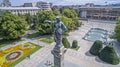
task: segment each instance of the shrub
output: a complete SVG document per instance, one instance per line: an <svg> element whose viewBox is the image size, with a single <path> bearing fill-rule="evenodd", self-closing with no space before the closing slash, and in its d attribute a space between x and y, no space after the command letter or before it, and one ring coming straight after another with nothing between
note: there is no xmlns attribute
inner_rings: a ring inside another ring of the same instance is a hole
<svg viewBox="0 0 120 67"><path fill-rule="evenodd" d="M114 65L119 64L120 59L118 57L116 52L115 51L114 47L115 46L109 45L107 46L101 51L99 55L100 59L106 62Z"/></svg>
<svg viewBox="0 0 120 67"><path fill-rule="evenodd" d="M98 55L102 49L103 45L102 46L102 41L96 40L92 46L90 50L90 53L94 55Z"/></svg>
<svg viewBox="0 0 120 67"><path fill-rule="evenodd" d="M72 48L77 48L78 47L78 43L77 40L74 40L72 44Z"/></svg>
<svg viewBox="0 0 120 67"><path fill-rule="evenodd" d="M65 37L63 37L62 40L62 42L65 48L70 48L70 44L67 38Z"/></svg>

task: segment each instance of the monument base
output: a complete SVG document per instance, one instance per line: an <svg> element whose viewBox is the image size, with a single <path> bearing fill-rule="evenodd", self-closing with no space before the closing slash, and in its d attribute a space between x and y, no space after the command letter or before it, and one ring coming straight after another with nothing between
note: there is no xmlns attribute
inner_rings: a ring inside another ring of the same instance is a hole
<svg viewBox="0 0 120 67"><path fill-rule="evenodd" d="M65 49L63 45L62 47L58 49L58 48L55 47L51 52L54 56L54 67L64 67L64 55L66 51L66 47Z"/></svg>

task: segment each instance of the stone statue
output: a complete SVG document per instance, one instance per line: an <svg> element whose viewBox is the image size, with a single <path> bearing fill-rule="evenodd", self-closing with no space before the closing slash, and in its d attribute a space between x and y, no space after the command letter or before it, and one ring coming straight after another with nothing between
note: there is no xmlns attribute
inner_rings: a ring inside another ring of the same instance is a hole
<svg viewBox="0 0 120 67"><path fill-rule="evenodd" d="M51 21L47 20L44 22L49 22L53 24L54 30L54 39L56 43L55 48L61 48L62 46L62 35L63 35L66 30L67 32L67 29L65 25L64 26L63 21L62 23L59 16L58 18L57 16L56 21Z"/></svg>

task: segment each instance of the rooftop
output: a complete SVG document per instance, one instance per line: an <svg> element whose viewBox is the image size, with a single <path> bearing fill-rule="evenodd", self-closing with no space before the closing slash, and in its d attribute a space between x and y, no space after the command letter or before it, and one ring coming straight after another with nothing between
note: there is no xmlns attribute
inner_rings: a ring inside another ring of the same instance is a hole
<svg viewBox="0 0 120 67"><path fill-rule="evenodd" d="M15 10L24 9L41 9L37 7L0 7L0 9L7 10L11 10L9 9L14 10L17 9Z"/></svg>

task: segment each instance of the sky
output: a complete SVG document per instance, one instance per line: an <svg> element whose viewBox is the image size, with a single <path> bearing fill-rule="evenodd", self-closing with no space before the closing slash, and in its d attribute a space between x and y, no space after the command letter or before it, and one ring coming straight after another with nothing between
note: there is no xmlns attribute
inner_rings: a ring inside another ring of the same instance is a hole
<svg viewBox="0 0 120 67"><path fill-rule="evenodd" d="M92 3L100 5L101 4L102 5L107 4L105 3L106 1L108 5L109 4L116 3L120 3L120 0L10 0L10 2L11 2L13 6L23 5L23 3L27 2L31 2L44 1L53 3L55 5L84 5L86 3ZM1 3L3 0L0 0Z"/></svg>

